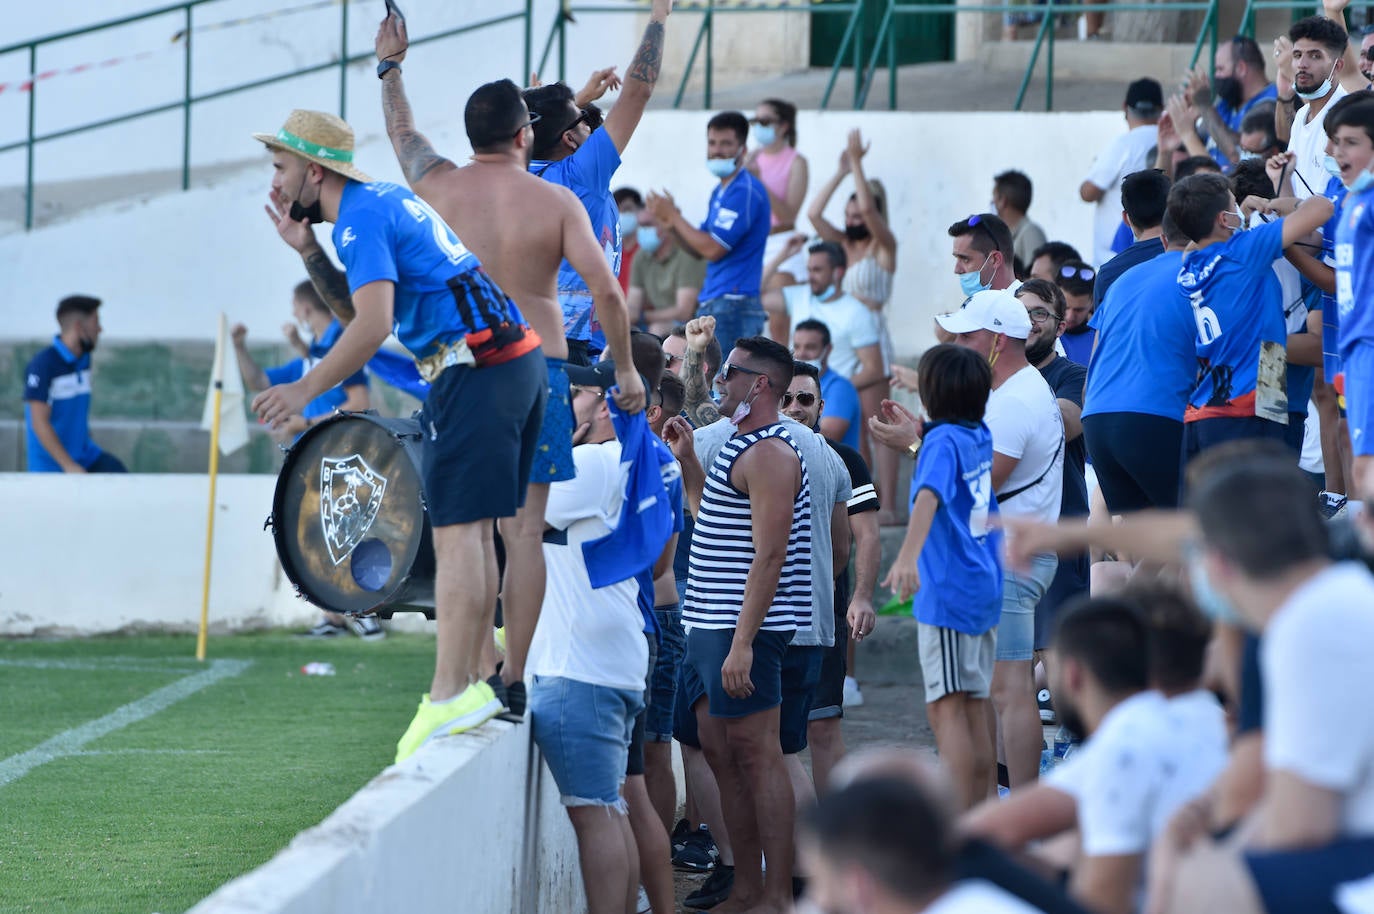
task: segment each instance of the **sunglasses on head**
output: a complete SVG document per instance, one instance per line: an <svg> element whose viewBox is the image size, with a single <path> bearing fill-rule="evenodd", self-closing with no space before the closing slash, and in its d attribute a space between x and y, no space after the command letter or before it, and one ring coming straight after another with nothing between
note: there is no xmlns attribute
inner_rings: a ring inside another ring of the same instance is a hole
<svg viewBox="0 0 1374 914"><path fill-rule="evenodd" d="M1091 267L1076 267L1069 265L1065 265L1060 268L1060 276L1067 279L1076 278L1086 282L1090 282L1094 280L1096 273Z"/></svg>
<svg viewBox="0 0 1374 914"><path fill-rule="evenodd" d="M729 381L733 372L741 372L748 375L755 376L765 376L764 372L751 369L743 366L735 365L727 361L722 364L719 375L722 380Z"/></svg>
<svg viewBox="0 0 1374 914"><path fill-rule="evenodd" d="M794 393L788 392L783 394L782 399L782 406L785 408L791 405L794 400L802 407L808 408L814 405L817 399L815 394L808 392L802 392Z"/></svg>
<svg viewBox="0 0 1374 914"><path fill-rule="evenodd" d="M971 228L980 228L985 233L987 237L993 244L994 250L998 250L998 243L990 228L983 219L982 214L973 214L966 220L966 224Z"/></svg>

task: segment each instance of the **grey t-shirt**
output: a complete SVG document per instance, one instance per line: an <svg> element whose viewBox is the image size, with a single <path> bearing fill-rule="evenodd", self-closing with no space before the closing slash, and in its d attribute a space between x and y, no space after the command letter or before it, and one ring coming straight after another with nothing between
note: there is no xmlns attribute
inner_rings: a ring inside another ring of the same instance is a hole
<svg viewBox="0 0 1374 914"><path fill-rule="evenodd" d="M835 637L832 541L830 523L834 505L845 505L852 495L849 473L842 460L820 434L780 414L779 419L800 451L809 477L812 501L812 568L813 591L812 628L798 629L791 644L795 646L833 646ZM726 417L712 424L696 430L694 434L695 453L703 466L710 467L723 444L736 432Z"/></svg>

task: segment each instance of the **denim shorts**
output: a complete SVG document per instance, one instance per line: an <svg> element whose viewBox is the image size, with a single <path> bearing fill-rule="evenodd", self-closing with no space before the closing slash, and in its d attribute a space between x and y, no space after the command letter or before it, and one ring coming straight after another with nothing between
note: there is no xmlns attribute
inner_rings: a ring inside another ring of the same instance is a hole
<svg viewBox="0 0 1374 914"><path fill-rule="evenodd" d="M1004 569L1002 610L997 630L996 661L1030 661L1034 651L1036 608L1047 591L1058 567L1057 556L1046 554L1032 557L1029 571L1023 574Z"/></svg>
<svg viewBox="0 0 1374 914"><path fill-rule="evenodd" d="M669 742L673 739L674 722L679 670L685 650L686 635L681 623L681 612L678 604L658 606L655 611L661 632L656 661L650 676L650 701L645 723L645 741L650 742Z"/></svg>
<svg viewBox="0 0 1374 914"><path fill-rule="evenodd" d="M607 806L625 814L627 808L619 792L625 778L634 719L643 706L643 691L595 685L561 677L535 676L529 696L528 707L532 724L532 733L559 788L563 806Z"/></svg>
<svg viewBox="0 0 1374 914"><path fill-rule="evenodd" d="M727 357L737 339L760 335L763 331L768 318L757 296L732 295L719 297L701 302L696 313L698 317L711 316L717 319L714 334L720 343L724 353Z"/></svg>

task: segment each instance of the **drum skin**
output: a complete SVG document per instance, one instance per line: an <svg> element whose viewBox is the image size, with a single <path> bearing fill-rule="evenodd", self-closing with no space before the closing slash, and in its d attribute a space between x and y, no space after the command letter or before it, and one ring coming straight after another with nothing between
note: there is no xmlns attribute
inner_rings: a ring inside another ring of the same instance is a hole
<svg viewBox="0 0 1374 914"><path fill-rule="evenodd" d="M433 617L433 540L424 502L420 463L423 440L419 423L410 419L385 419L370 413L339 414L308 429L289 451L276 484L271 524L280 564L301 597L324 609L347 614L375 613L386 619L395 609L418 609Z"/></svg>

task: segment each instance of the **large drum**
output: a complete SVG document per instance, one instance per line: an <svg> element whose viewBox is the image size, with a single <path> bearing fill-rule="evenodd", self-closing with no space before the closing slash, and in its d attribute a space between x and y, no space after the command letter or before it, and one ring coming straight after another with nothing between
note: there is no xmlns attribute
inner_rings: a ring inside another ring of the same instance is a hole
<svg viewBox="0 0 1374 914"><path fill-rule="evenodd" d="M412 419L387 419L368 412L337 415L308 429L288 452L276 486L270 523L281 565L300 596L323 609L346 614L376 613L386 619L396 610L420 610L432 619L434 600L434 558L431 529L426 511L420 467L423 438L419 422Z"/></svg>

